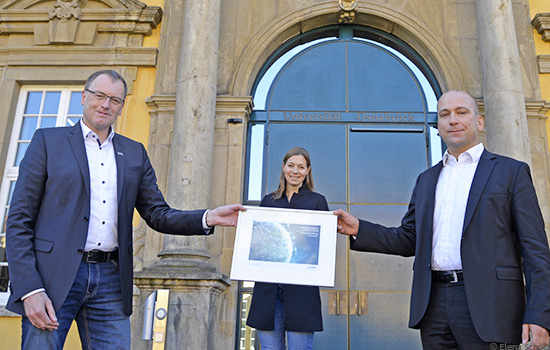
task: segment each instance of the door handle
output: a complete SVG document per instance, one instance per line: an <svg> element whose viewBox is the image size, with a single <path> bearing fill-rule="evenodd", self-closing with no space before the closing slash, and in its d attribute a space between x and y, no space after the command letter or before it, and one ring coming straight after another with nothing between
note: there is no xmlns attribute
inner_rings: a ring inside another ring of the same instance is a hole
<svg viewBox="0 0 550 350"><path fill-rule="evenodd" d="M338 291L328 291L328 315L348 315L357 315L359 316L368 314L368 291L351 291L342 290ZM348 293L350 302L348 307Z"/></svg>
<svg viewBox="0 0 550 350"><path fill-rule="evenodd" d="M402 128L396 127L363 127L365 126L360 127L354 126L350 128L350 132L371 132L394 133L422 133L425 131L423 127L400 127Z"/></svg>
<svg viewBox="0 0 550 350"><path fill-rule="evenodd" d="M364 315L368 315L368 292L366 291L357 291L357 313L359 316Z"/></svg>

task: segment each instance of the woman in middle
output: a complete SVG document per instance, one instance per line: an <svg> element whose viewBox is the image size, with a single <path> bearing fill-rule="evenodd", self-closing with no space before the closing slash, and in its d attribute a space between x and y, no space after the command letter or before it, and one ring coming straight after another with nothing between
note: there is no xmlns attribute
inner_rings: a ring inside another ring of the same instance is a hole
<svg viewBox="0 0 550 350"><path fill-rule="evenodd" d="M298 285L256 282L254 287L252 301L247 321L247 325L256 329L260 340L262 350L286 350L285 339L287 337L289 350L312 350L314 331L323 331L319 287ZM265 196L259 206L271 207L329 211L327 202L324 196L314 191L309 153L304 148L294 147L288 151L283 160L279 186L277 190Z"/></svg>

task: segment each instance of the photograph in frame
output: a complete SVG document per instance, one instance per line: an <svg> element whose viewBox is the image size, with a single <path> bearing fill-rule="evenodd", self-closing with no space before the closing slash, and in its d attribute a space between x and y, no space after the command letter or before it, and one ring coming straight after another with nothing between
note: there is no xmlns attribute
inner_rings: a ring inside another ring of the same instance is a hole
<svg viewBox="0 0 550 350"><path fill-rule="evenodd" d="M337 236L336 232L337 218L331 211L303 210L263 207L247 207L246 211L240 212L237 226L230 279L235 280L334 287L334 280Z"/></svg>

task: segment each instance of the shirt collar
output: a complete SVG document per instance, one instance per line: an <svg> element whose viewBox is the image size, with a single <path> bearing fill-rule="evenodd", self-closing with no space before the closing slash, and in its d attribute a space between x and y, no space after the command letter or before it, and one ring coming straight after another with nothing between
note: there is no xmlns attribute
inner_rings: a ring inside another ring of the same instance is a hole
<svg viewBox="0 0 550 350"><path fill-rule="evenodd" d="M87 126L81 119L80 122L81 127L84 139L86 139L88 136L95 135L97 139L97 137L98 137L96 133ZM111 142L115 134L113 129L111 125L110 130L110 132L107 139L105 140Z"/></svg>
<svg viewBox="0 0 550 350"><path fill-rule="evenodd" d="M478 143L478 144L472 147L464 152L460 154L458 158L463 155L468 155L471 159L472 163L477 163L479 160L484 150L484 147L482 143ZM443 166L445 166L448 164L449 160L453 156L448 153L448 150L446 150L443 156Z"/></svg>

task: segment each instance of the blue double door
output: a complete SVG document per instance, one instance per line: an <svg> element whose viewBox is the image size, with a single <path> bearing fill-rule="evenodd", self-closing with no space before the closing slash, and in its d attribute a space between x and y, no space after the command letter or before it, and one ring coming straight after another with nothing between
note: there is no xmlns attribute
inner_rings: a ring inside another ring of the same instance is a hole
<svg viewBox="0 0 550 350"><path fill-rule="evenodd" d="M430 112L425 83L421 83L412 63L394 49L399 47L410 57L414 56L404 43L393 37L364 28L341 26L337 37L324 39L313 43L297 53L283 65L275 76L266 95L265 109L255 111L251 117L251 125L264 125L262 195L274 190L278 185L282 159L291 147L302 146L310 152L315 188L327 198L331 209L342 208L363 219L389 226L397 226L406 210L417 176L433 162L430 149L432 141L439 142L431 126L436 122L434 113ZM315 349L345 350L378 349L421 349L419 332L407 328L408 318L413 258L350 251L347 237L338 236L335 287L321 289L324 329L315 336ZM373 41L379 39L393 48ZM430 69L424 66L421 71L425 72Z"/></svg>
<svg viewBox="0 0 550 350"><path fill-rule="evenodd" d="M267 188L276 188L283 156L290 147L299 146L306 148L310 153L316 190L327 198L331 210L342 208L363 219L391 226L399 225L400 219L406 211L416 176L428 166L428 158L425 127L421 125L384 125L272 123L269 127L269 142L267 156ZM316 334L314 348L331 350L348 349L421 349L418 331L407 329L413 258L350 251L348 239L339 235L337 245L336 275L334 288L321 288L324 331Z"/></svg>

